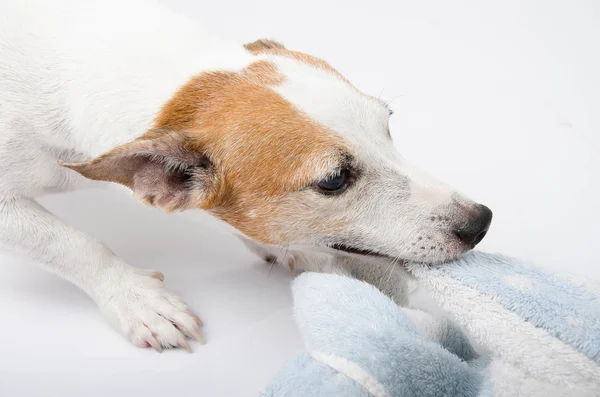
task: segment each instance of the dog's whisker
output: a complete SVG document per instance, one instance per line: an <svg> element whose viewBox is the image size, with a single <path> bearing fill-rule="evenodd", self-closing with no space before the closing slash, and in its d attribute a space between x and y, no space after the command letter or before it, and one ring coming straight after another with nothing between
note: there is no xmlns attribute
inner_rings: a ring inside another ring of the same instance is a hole
<svg viewBox="0 0 600 397"><path fill-rule="evenodd" d="M390 264L389 266L389 270L388 279L387 277L386 283L390 283L389 282L391 279L393 273L394 267L397 263L399 259L400 258L394 258Z"/></svg>
<svg viewBox="0 0 600 397"><path fill-rule="evenodd" d="M283 256L282 263L285 263L288 253L289 249L289 245L286 245L285 247L285 251Z"/></svg>
<svg viewBox="0 0 600 397"><path fill-rule="evenodd" d="M278 260L280 255L284 248L288 247L286 246L281 246L277 254L271 262L270 265L269 273L268 274L268 278L270 278L271 273L274 267L274 266Z"/></svg>

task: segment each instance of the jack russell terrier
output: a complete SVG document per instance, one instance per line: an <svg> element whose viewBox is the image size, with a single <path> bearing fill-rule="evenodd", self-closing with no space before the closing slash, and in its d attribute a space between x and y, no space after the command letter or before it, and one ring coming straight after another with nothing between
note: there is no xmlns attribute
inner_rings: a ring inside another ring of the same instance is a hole
<svg viewBox="0 0 600 397"><path fill-rule="evenodd" d="M97 304L113 326L136 346L161 349L180 346L189 350L188 338L201 339L199 319L180 298L164 288L162 274L130 266L101 242L69 226L36 203L36 196L80 188L98 180L126 186L142 202L168 212L202 209L233 227L256 252L267 252L275 246L291 246L301 251L311 249L390 261L440 262L450 260L473 248L486 234L493 215L487 207L473 202L407 164L395 150L388 127L391 110L379 99L361 92L324 60L288 49L274 41L260 40L244 45L218 40L197 29L192 23L157 4L131 0L88 1L6 0L0 2L0 244L24 251L48 270L82 288ZM311 254L303 251L303 267L311 267Z"/></svg>

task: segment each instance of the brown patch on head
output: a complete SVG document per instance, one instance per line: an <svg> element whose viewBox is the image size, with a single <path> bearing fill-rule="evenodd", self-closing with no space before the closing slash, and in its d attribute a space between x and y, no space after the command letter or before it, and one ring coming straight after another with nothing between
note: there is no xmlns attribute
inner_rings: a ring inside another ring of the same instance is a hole
<svg viewBox="0 0 600 397"><path fill-rule="evenodd" d="M247 50L256 55L261 54L268 54L290 58L309 65L313 67L327 71L335 75L347 83L351 84L346 78L330 65L330 64L323 60L314 56L300 52L287 49L282 45L274 41L262 39L248 44L244 46Z"/></svg>
<svg viewBox="0 0 600 397"><path fill-rule="evenodd" d="M172 100L166 104L157 118L156 128L166 127L187 131L191 140L204 150L216 166L219 179L219 188L209 207L213 213L250 237L266 243L279 243L277 236L283 235L271 222L276 218L272 215L288 194L305 188L316 179L336 167L347 147L341 139L303 114L268 86L283 83L284 77L279 74L275 65L266 61L258 61L239 73L216 72L203 74L193 79L176 93Z"/></svg>

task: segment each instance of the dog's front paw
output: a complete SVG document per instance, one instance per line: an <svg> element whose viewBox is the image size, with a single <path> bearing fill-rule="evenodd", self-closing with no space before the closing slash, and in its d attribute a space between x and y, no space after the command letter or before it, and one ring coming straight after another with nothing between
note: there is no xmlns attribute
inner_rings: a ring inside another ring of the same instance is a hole
<svg viewBox="0 0 600 397"><path fill-rule="evenodd" d="M152 347L159 351L165 348L181 347L192 352L186 338L193 338L204 344L199 328L203 324L200 320L179 297L166 290L162 281L163 277L161 273L130 268L123 272L111 275L100 285L102 290L97 301L101 309L112 325L134 344L140 347Z"/></svg>

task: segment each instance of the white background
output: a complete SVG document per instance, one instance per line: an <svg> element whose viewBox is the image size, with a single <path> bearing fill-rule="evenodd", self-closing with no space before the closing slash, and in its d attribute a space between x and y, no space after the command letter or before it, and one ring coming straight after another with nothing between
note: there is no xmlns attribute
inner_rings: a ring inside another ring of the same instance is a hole
<svg viewBox="0 0 600 397"><path fill-rule="evenodd" d="M392 133L399 150L409 159L495 211L494 223L480 248L530 259L551 269L569 271L592 278L600 279L600 187L600 5L597 1L381 0L359 1L220 1L170 0L164 2L226 38L247 42L260 37L276 38L292 48L325 58L362 90L393 101ZM168 216L143 207L127 198L105 191L88 191L43 199L43 203L75 225L106 240L114 250L135 265L164 271L168 287L180 293L205 321L206 346L193 345L194 355L179 351L156 352L132 347L107 325L91 301L73 286L37 270L26 258L0 252L0 396L198 396L221 397L254 396L301 344L291 316L288 272L270 268L247 253L239 243L204 217L199 224L191 214Z"/></svg>

